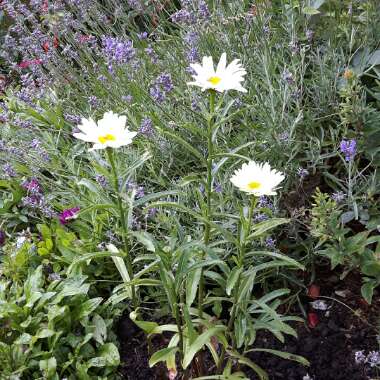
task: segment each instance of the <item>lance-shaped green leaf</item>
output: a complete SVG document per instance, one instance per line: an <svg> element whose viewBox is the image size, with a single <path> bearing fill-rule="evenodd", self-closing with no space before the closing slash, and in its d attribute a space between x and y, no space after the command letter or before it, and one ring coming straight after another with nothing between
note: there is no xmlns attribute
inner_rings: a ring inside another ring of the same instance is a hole
<svg viewBox="0 0 380 380"><path fill-rule="evenodd" d="M192 361L194 357L203 347L207 343L211 340L211 338L221 332L226 330L226 326L216 326L214 327L209 329L196 338L196 340L188 347L184 356L183 363L183 367L186 368L189 366Z"/></svg>

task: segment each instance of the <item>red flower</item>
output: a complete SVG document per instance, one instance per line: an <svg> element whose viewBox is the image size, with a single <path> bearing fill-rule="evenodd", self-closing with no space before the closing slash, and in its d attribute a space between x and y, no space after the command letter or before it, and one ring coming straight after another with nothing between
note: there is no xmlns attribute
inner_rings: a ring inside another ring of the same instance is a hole
<svg viewBox="0 0 380 380"><path fill-rule="evenodd" d="M318 324L319 323L319 319L317 314L313 312L309 312L307 318L308 322L308 326L311 328L315 328Z"/></svg>
<svg viewBox="0 0 380 380"><path fill-rule="evenodd" d="M53 43L54 48L58 48L59 44L59 41L57 36L54 36Z"/></svg>
<svg viewBox="0 0 380 380"><path fill-rule="evenodd" d="M42 46L43 50L46 52L50 51L49 50L49 42L47 41L43 43Z"/></svg>
<svg viewBox="0 0 380 380"><path fill-rule="evenodd" d="M319 297L320 295L320 287L317 285L313 284L308 288L308 292L307 294L310 298L315 299Z"/></svg>

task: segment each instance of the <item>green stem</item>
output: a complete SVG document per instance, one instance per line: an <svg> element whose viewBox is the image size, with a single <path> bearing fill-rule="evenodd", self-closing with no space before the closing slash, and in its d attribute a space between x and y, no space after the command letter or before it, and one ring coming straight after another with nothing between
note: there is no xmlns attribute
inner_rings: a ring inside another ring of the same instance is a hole
<svg viewBox="0 0 380 380"><path fill-rule="evenodd" d="M208 121L208 132L207 136L208 142L207 172L206 193L207 208L206 212L206 216L207 222L205 226L205 230L204 241L205 245L208 245L210 237L210 228L211 230L210 224L212 213L211 204L212 182L212 166L213 158L212 160L213 152L213 145L212 138L214 122L215 100L215 91L211 89L210 94L210 113Z"/></svg>
<svg viewBox="0 0 380 380"><path fill-rule="evenodd" d="M245 254L247 239L251 230L253 213L256 206L257 200L256 196L252 196L248 213L247 220L244 224L244 231L243 240L241 243L240 241L238 263L239 268L243 268L244 264ZM235 349L235 341L232 332L235 320L237 315L238 307L239 290L241 278L241 272L235 284L234 291L234 299L230 317L227 327L227 332L231 333L232 341L232 348ZM223 346L217 368L217 373L221 373L222 367L225 357L226 352L226 348Z"/></svg>
<svg viewBox="0 0 380 380"><path fill-rule="evenodd" d="M109 162L112 170L114 182L114 190L116 194L119 213L122 228L123 232L122 236L124 248L126 265L129 277L132 282L133 278L133 270L130 256L128 238L128 226L127 226L125 214L119 186L119 180L114 158L112 148L107 148L106 150ZM131 286L132 294L132 302L135 309L138 305L136 296L135 287L134 285Z"/></svg>
<svg viewBox="0 0 380 380"><path fill-rule="evenodd" d="M208 150L207 165L206 194L206 200L207 204L206 209L206 219L204 235L204 243L206 246L209 244L211 227L210 224L212 217L211 196L212 192L212 167L213 145L212 138L214 123L215 101L215 90L210 90L209 104L210 108L210 113L208 118L207 127L207 134ZM202 318L203 316L203 309L204 287L204 279L203 270L202 268L200 279L198 295L198 301L199 317Z"/></svg>

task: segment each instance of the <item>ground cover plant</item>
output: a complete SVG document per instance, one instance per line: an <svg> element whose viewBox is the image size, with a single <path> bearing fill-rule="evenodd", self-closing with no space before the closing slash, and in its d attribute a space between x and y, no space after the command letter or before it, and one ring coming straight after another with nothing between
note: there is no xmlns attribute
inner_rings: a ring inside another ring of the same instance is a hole
<svg viewBox="0 0 380 380"><path fill-rule="evenodd" d="M379 179L380 152L380 47L380 6L376 0L336 0L208 1L19 0L1 2L2 19L0 165L0 374L3 379L304 379L373 379L379 376L380 244Z"/></svg>

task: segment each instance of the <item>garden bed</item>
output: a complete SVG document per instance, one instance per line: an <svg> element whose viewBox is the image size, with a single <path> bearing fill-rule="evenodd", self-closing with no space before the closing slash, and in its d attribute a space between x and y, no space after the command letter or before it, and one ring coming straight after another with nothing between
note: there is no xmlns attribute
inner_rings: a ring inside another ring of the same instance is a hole
<svg viewBox="0 0 380 380"><path fill-rule="evenodd" d="M292 325L298 333L298 338L288 337L284 345L268 332L264 333L259 332L255 347L280 350L305 357L311 363L309 368L290 360L286 360L266 353L255 353L249 355L250 359L267 371L270 380L298 380L309 377L313 380L361 380L376 379L378 374L375 369L367 363L356 363L354 354L363 350L367 354L372 351L376 351L378 346L378 318L380 314L380 296L376 293L370 306L360 295L361 279L359 273L351 273L342 281L338 278L342 273L330 271L325 267L319 267L316 284L321 287L320 297L313 299L305 295L301 297L302 306L307 314L315 313L318 317L308 323L297 323ZM124 379L133 380L158 379L167 379L167 370L163 364L149 369L149 359L147 343L144 333L130 320L128 316L124 316L120 321L118 327L118 335L121 348L121 365L120 369ZM154 348L158 349L166 346L169 339L158 335L153 341ZM316 300L324 301L328 310L314 310L310 303ZM252 371L246 368L241 368L250 379L259 379ZM299 305L295 304L292 308L294 313L298 312L300 316L304 316L300 311ZM215 368L210 360L206 367L212 372Z"/></svg>

